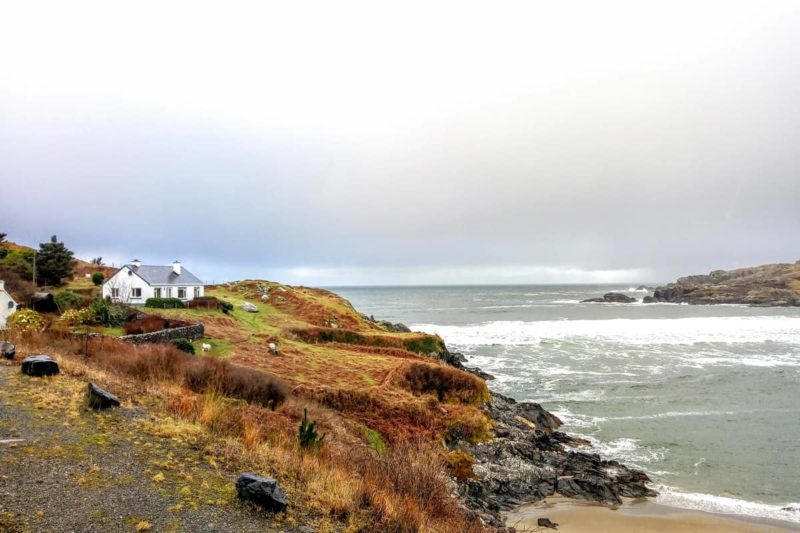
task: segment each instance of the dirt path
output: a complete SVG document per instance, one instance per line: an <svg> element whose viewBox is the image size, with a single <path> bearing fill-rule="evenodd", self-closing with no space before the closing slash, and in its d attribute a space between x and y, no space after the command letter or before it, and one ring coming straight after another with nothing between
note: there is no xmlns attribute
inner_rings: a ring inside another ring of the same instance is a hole
<svg viewBox="0 0 800 533"><path fill-rule="evenodd" d="M194 427L155 417L140 409L124 408L105 413L96 413L83 407L82 400L85 383L70 377L30 378L21 374L18 367L0 363L0 531L106 532L127 531L206 531L233 532L291 530L295 528L277 526L271 516L237 502L233 474L215 467L213 459L204 454L201 436Z"/></svg>

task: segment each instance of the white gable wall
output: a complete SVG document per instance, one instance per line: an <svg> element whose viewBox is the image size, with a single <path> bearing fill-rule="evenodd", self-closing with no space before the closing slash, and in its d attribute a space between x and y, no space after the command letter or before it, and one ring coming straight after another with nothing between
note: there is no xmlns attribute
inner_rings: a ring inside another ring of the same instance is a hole
<svg viewBox="0 0 800 533"><path fill-rule="evenodd" d="M195 298L194 289L198 288L199 296L204 296L204 287L200 285L173 285L151 286L140 277L127 266L125 266L103 284L103 298L110 297L115 301L135 305L143 305L148 298L154 298L157 288L161 289L161 298L178 298L179 288L186 287L186 297L181 299L186 302ZM112 292L114 288L118 289L118 298L112 298ZM134 296L137 288L142 292L140 297Z"/></svg>
<svg viewBox="0 0 800 533"><path fill-rule="evenodd" d="M6 325L6 318L16 311L16 304L9 294L4 290L0 288L0 329L5 329Z"/></svg>

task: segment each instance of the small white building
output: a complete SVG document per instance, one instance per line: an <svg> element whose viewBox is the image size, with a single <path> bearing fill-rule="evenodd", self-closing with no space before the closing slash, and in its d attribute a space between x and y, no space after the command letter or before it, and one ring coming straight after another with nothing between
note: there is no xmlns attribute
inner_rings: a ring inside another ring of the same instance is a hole
<svg viewBox="0 0 800 533"><path fill-rule="evenodd" d="M144 265L137 259L119 269L114 275L104 282L102 289L103 298L109 297L115 302L136 305L143 305L148 298L177 298L185 302L204 295L204 286L201 280L183 267L180 262L176 261L170 266L158 266Z"/></svg>
<svg viewBox="0 0 800 533"><path fill-rule="evenodd" d="M17 310L17 305L12 296L5 290L4 281L0 280L0 329L5 329L6 325L6 319Z"/></svg>

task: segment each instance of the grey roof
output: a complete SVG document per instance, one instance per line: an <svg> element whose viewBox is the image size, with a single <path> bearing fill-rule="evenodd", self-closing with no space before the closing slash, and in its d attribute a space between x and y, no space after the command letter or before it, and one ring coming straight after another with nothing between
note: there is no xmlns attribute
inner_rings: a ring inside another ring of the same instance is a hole
<svg viewBox="0 0 800 533"><path fill-rule="evenodd" d="M138 267L128 264L126 266L136 273L150 285L203 285L203 282L190 272L183 266L180 275L175 274L172 266L158 266L142 265Z"/></svg>

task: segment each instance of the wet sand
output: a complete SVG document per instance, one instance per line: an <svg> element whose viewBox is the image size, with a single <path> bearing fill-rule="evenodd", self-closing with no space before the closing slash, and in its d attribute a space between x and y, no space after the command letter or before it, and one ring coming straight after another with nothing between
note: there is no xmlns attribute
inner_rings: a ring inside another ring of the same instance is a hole
<svg viewBox="0 0 800 533"><path fill-rule="evenodd" d="M751 532L758 533L770 533L788 531L800 531L800 524L796 524L774 520L715 514L670 507L646 501L631 500L616 508L559 497L553 497L541 502L524 506L506 514L506 526L514 527L519 531L554 531L537 526L537 518L548 518L553 522L558 524L558 531L571 533L576 532L586 532L649 533L653 532L688 533L724 532L729 533Z"/></svg>

